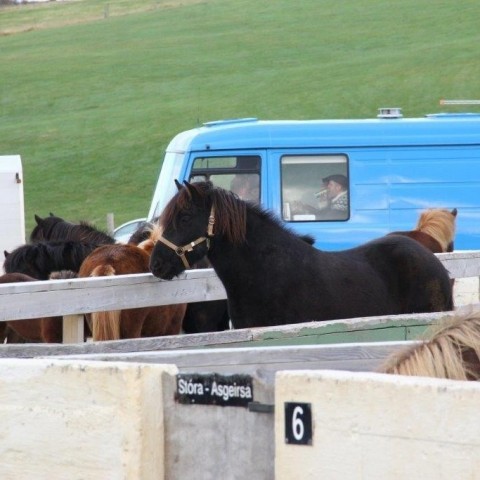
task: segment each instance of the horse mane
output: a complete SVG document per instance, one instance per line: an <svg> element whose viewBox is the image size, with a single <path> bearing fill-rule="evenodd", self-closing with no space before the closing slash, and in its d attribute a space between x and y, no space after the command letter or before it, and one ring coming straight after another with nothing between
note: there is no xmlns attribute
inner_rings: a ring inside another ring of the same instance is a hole
<svg viewBox="0 0 480 480"><path fill-rule="evenodd" d="M206 204L213 206L215 214L214 234L220 234L225 235L230 242L237 244L244 242L246 237L246 213L247 207L246 203L242 201L232 192L214 186L209 182L196 182L180 189L168 203L160 216L157 224L152 232L151 239L155 241L162 233L164 225L172 225L177 229L176 220L177 216L181 211L186 210L191 206L193 196L195 196L195 201L202 201Z"/></svg>
<svg viewBox="0 0 480 480"><path fill-rule="evenodd" d="M190 183L187 187L181 188L169 202L160 216L158 221L154 226L150 238L155 242L162 235L165 225L172 225L177 229L176 220L180 212L189 208L194 196L196 201L201 201L206 205L213 206L215 221L213 229L214 234L222 234L230 243L238 245L244 243L246 239L247 211L252 212L261 218L279 227L305 242L311 244L315 243L313 237L306 235L301 236L287 227L277 218L273 212L266 210L259 205L241 200L235 193L213 185L210 181Z"/></svg>
<svg viewBox="0 0 480 480"><path fill-rule="evenodd" d="M152 222L145 221L137 228L135 232L133 232L129 239L127 243L138 245L145 241L150 239L153 230L158 219L153 219Z"/></svg>
<svg viewBox="0 0 480 480"><path fill-rule="evenodd" d="M418 220L415 230L428 234L440 244L443 252L448 251L450 243L452 245L455 235L457 210L438 209L432 208L422 212Z"/></svg>
<svg viewBox="0 0 480 480"><path fill-rule="evenodd" d="M426 333L428 339L393 354L386 360L379 370L382 373L405 375L422 376L462 380L480 380L480 316L478 310L464 314L459 314L443 322L436 328L429 329Z"/></svg>
<svg viewBox="0 0 480 480"><path fill-rule="evenodd" d="M66 279L70 279L77 278L78 276L78 272L75 272L71 270L61 270L57 271L54 271L50 273L49 278L51 280Z"/></svg>

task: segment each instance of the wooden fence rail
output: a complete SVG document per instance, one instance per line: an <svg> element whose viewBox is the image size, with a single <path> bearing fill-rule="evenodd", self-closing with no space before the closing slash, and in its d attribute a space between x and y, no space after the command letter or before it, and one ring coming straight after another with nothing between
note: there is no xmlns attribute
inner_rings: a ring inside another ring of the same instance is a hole
<svg viewBox="0 0 480 480"><path fill-rule="evenodd" d="M64 343L81 341L83 337L83 314L98 311L183 303L217 300L227 298L222 284L212 269L186 271L174 280L162 281L150 274L136 274L119 276L0 284L0 321L18 320L54 316L64 316ZM450 273L451 278L480 277L480 251L463 251L437 255Z"/></svg>

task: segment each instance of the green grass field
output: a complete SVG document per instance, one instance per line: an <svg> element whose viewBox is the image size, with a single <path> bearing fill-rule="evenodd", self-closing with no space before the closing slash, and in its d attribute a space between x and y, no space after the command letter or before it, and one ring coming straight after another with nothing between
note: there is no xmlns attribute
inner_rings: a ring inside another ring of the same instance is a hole
<svg viewBox="0 0 480 480"><path fill-rule="evenodd" d="M379 106L401 106L405 117L455 109L439 106L440 98L479 98L480 63L478 59L480 4L472 0L459 2L416 0L359 0L350 3L333 0L203 0L166 1L140 0L81 0L74 1L0 8L0 155L21 154L23 162L27 233L32 229L34 212L44 217L49 211L72 221L88 220L105 229L107 213L114 212L116 224L146 215L166 145L176 133L214 119L253 116L263 119L359 118L375 116Z"/></svg>

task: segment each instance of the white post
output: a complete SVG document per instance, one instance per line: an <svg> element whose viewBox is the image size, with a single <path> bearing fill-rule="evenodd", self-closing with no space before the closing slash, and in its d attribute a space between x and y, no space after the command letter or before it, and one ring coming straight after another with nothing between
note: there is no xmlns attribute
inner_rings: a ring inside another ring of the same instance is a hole
<svg viewBox="0 0 480 480"><path fill-rule="evenodd" d="M114 226L114 215L113 213L109 213L108 212L106 222L107 220L107 232L111 235L112 235L115 227Z"/></svg>

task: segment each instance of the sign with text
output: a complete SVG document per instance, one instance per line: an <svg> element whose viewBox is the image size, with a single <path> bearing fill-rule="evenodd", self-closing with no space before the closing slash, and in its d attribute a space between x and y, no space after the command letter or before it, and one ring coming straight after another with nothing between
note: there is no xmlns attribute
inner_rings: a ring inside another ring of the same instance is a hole
<svg viewBox="0 0 480 480"><path fill-rule="evenodd" d="M214 374L177 374L177 390L175 396L176 401L183 404L195 404L225 406L248 407L248 404L253 401L253 382L251 376L238 374L225 376L213 373Z"/></svg>

